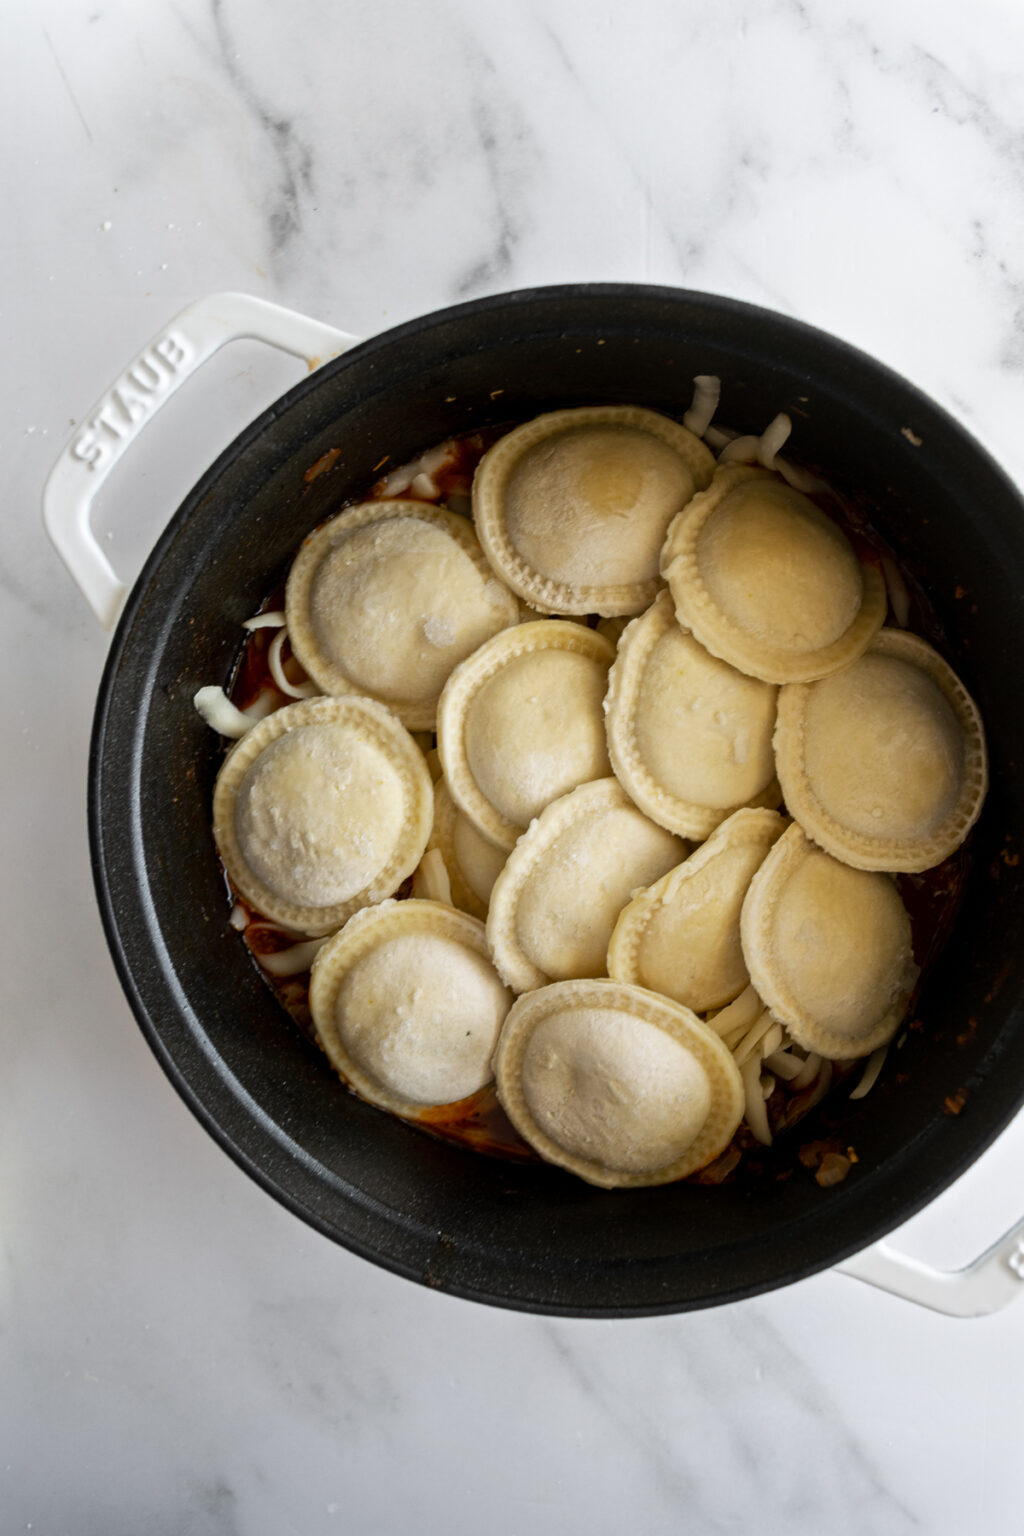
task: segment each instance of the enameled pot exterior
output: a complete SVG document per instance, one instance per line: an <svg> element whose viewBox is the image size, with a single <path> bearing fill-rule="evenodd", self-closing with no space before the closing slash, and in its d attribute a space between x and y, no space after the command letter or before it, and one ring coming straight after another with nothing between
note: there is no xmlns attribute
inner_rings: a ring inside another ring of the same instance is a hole
<svg viewBox="0 0 1024 1536"><path fill-rule="evenodd" d="M906 1220L962 1172L1004 1126L1024 1098L1024 907L1018 858L1024 814L1024 760L1016 669L1024 591L1024 511L1016 491L989 458L944 412L890 372L832 338L774 314L706 295L626 284L535 290L478 301L403 326L361 346L305 380L241 435L198 483L163 534L124 609L101 685L91 754L90 823L97 889L111 950L136 1015L165 1070L202 1122L241 1165L297 1214L352 1250L423 1283L486 1302L564 1315L627 1316L679 1310L743 1298L831 1266ZM227 920L229 904L209 829L210 798L222 748L191 707L198 687L228 680L240 650L241 625L280 581L301 538L335 507L367 485L383 459L395 465L449 435L571 404L628 401L681 416L698 372L723 378L722 421L756 432L780 409L793 415L795 453L855 499L928 595L945 631L947 653L980 705L989 734L993 787L972 843L971 870L958 923L927 983L897 1065L862 1102L841 1099L722 1188L683 1184L641 1191L597 1191L553 1169L477 1156L403 1124L348 1095L280 1009ZM799 1143L818 1133L855 1148L858 1160L845 1183L823 1190L798 1160ZM307 481L305 472L336 447L334 468Z"/></svg>

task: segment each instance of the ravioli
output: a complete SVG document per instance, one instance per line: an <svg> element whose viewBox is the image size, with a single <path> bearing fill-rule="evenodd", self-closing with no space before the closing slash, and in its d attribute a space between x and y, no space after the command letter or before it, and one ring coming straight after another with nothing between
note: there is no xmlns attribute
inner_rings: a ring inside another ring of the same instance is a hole
<svg viewBox="0 0 1024 1536"><path fill-rule="evenodd" d="M619 914L608 949L608 975L617 980L632 983L663 994L699 1014L723 1007L741 993L750 982L740 940L740 912L750 881L787 824L774 810L737 810L687 859L633 899Z"/></svg>
<svg viewBox="0 0 1024 1536"><path fill-rule="evenodd" d="M487 922L488 939L498 972L517 993L541 986L549 981L605 975L608 944L618 915L637 889L647 887L681 860L689 846L642 815L613 777L583 785L549 805L519 841L494 884Z"/></svg>
<svg viewBox="0 0 1024 1536"><path fill-rule="evenodd" d="M859 560L846 535L810 499L767 470L740 465L719 466L707 491L695 497L671 524L661 556L661 570L671 590L679 619L709 651L743 672L774 684L817 679L850 664L865 650L885 619L886 583L875 565Z"/></svg>
<svg viewBox="0 0 1024 1536"><path fill-rule="evenodd" d="M309 1001L318 1038L336 1069L366 1100L406 1117L468 1098L492 1080L491 1056L512 998L491 964L481 922L442 903L412 899L386 902L358 914L322 948L313 965Z"/></svg>
<svg viewBox="0 0 1024 1536"><path fill-rule="evenodd" d="M925 871L961 844L979 814L988 778L979 712L948 665L917 636L882 629L887 593L875 554L809 500L828 489L775 457L790 423L781 416L757 439L708 428L717 390L684 418L723 449L720 463L687 427L638 406L553 411L499 437L474 433L403 467L309 536L288 577L286 606L249 622L282 626L272 648L248 655L235 713L210 722L244 735L225 762L215 790L214 832L231 880L255 914L236 908L231 925L314 936L269 957L253 951L305 1027L303 970L313 964L308 997L317 1039L342 1078L368 1102L472 1144L510 1132L491 1117L495 1090L513 1126L539 1156L603 1188L667 1183L700 1170L726 1150L741 1120L763 1145L830 1090L834 1062L880 1058L904 1017L918 979L909 918L890 871ZM451 503L469 507L469 478L480 453L470 521L441 506L387 494L441 498L440 464ZM308 684L283 672L280 649L288 634ZM745 1141L709 1177L727 1174ZM276 709L283 691L304 702Z"/></svg>
<svg viewBox="0 0 1024 1536"><path fill-rule="evenodd" d="M383 705L357 696L310 699L276 710L241 738L225 760L214 787L213 834L231 881L258 911L282 925L315 936L330 933L361 907L391 896L420 861L432 827L432 785L423 755L399 721Z"/></svg>
<svg viewBox="0 0 1024 1536"><path fill-rule="evenodd" d="M585 625L542 619L509 630L489 641L455 671L444 689L438 708L438 745L448 787L455 803L487 840L507 852L544 807L580 784L609 774L602 705L615 648Z"/></svg>
<svg viewBox="0 0 1024 1536"><path fill-rule="evenodd" d="M744 1098L739 1070L717 1034L687 1009L645 990L607 980L556 982L520 998L510 1010L500 1036L494 1063L499 1099L513 1125L541 1157L600 1187L657 1185L682 1178L711 1162L728 1145L741 1120Z"/></svg>
<svg viewBox="0 0 1024 1536"><path fill-rule="evenodd" d="M659 554L669 523L694 494L709 483L714 465L712 454L696 435L665 416L634 406L592 406L543 414L506 434L485 454L473 483L473 510L478 536L489 561L507 584L533 607L548 614L613 616L641 612L659 589Z"/></svg>
<svg viewBox="0 0 1024 1536"><path fill-rule="evenodd" d="M842 672L813 683L782 688L775 743L780 778L789 810L815 841L837 858L859 869L919 872L938 864L958 849L980 814L988 782L984 735L978 709L951 668L924 640L905 631L883 629L863 656Z"/></svg>
<svg viewBox="0 0 1024 1536"><path fill-rule="evenodd" d="M770 1011L802 1048L837 1061L864 1056L891 1039L903 1018L919 971L913 957L910 920L896 886L888 874L855 870L818 848L795 823L782 835L752 879L741 913L742 950L753 986Z"/></svg>
<svg viewBox="0 0 1024 1536"><path fill-rule="evenodd" d="M487 639L519 620L519 605L513 594L498 580L485 559L469 521L445 509L416 501L386 500L351 506L314 531L293 562L286 587L286 617L293 651L307 672L327 694L358 692L389 705L409 729L433 729L439 695L453 668Z"/></svg>
<svg viewBox="0 0 1024 1536"><path fill-rule="evenodd" d="M606 705L608 750L614 772L637 805L662 826L692 838L703 839L735 809L744 806L777 806L780 798L771 743L776 717L777 687L744 674L711 654L675 618L671 594L662 592L647 613L633 621L621 639L610 677Z"/></svg>
<svg viewBox="0 0 1024 1536"><path fill-rule="evenodd" d="M456 806L442 777L434 786L434 822L429 845L440 852L450 881L452 898L456 906L480 919L485 918L493 884L505 863L506 853L483 837L473 824Z"/></svg>

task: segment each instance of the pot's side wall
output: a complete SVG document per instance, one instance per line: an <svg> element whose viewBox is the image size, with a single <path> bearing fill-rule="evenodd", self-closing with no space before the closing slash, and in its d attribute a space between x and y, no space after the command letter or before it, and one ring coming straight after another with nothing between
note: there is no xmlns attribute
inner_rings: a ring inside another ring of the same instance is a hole
<svg viewBox="0 0 1024 1536"><path fill-rule="evenodd" d="M423 1282L505 1305L596 1315L672 1310L746 1295L832 1264L910 1215L978 1154L1024 1094L1021 865L1024 761L1012 663L1024 586L1020 503L1002 478L937 410L864 358L801 327L740 305L658 290L559 290L484 302L390 333L303 383L232 446L183 505L141 576L111 653L97 714L91 808L97 881L113 951L137 1014L169 1074L211 1131L269 1189L339 1241ZM573 403L628 400L681 416L697 371L722 374L722 420L755 431L781 408L793 412L800 455L875 508L879 529L907 558L941 615L953 659L978 697L988 724L994 765L992 797L977 836L967 901L951 942L920 1003L925 1029L911 1033L899 1066L867 1100L831 1109L828 1130L856 1147L860 1160L846 1184L823 1192L799 1165L793 1140L766 1156L761 1174L714 1191L684 1185L624 1194L595 1191L550 1169L518 1166L462 1152L395 1122L342 1091L315 1050L290 1025L227 925L227 900L209 830L209 805L221 749L190 706L196 688L228 679L246 619L280 579L300 539L336 505L360 491L386 454L394 465L447 435ZM330 448L341 448L334 469L307 484L304 472ZM962 1115L944 1113L944 1100L967 1087Z"/></svg>

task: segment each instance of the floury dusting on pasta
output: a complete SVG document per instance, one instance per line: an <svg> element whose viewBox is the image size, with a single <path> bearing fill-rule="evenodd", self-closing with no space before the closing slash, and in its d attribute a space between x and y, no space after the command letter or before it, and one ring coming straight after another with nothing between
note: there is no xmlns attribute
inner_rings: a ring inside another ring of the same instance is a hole
<svg viewBox="0 0 1024 1536"><path fill-rule="evenodd" d="M605 1188L727 1178L749 1148L769 1145L830 1091L867 1093L906 1022L922 969L948 926L959 887L958 852L979 814L988 783L984 737L977 709L949 665L912 627L914 603L891 556L830 488L782 455L791 421L780 414L759 437L716 427L719 381L701 376L681 422L633 405L555 410L510 429L450 440L393 472L312 532L295 557L285 588L254 619L231 699L218 687L200 689L195 707L233 745L215 784L213 834L237 899L231 917L282 1000L352 1090L383 1109L482 1150L544 1159ZM855 1153L822 1161L819 1183L843 1178Z"/></svg>

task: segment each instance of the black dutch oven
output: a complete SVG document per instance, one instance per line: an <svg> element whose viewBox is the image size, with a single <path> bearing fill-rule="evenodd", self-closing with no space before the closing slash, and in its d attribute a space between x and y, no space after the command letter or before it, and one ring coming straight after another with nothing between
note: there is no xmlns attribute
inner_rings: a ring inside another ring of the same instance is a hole
<svg viewBox="0 0 1024 1536"><path fill-rule="evenodd" d="M95 882L110 949L137 1019L166 1073L192 1110L235 1161L298 1216L352 1251L410 1278L463 1297L524 1310L591 1317L641 1316L734 1301L830 1267L902 1223L952 1182L1006 1125L1024 1098L1024 866L1016 862L1024 817L1024 758L1018 673L1024 579L1024 507L1008 479L952 418L893 373L839 341L787 318L733 301L671 289L617 284L546 288L478 300L395 328L317 370L244 431L188 494L149 559L121 615L99 692L92 746L89 812ZM756 433L781 409L797 421L796 454L856 500L931 601L944 631L946 652L982 709L992 758L992 790L971 844L970 870L957 923L926 983L898 1062L863 1101L838 1097L726 1184L601 1192L553 1168L477 1155L398 1121L344 1091L320 1054L290 1023L229 925L225 886L210 834L210 801L222 747L191 707L199 686L229 680L240 653L241 624L281 580L302 537L343 500L364 490L384 456L397 465L446 436L568 405L626 401L681 416L696 372L722 376L724 423ZM858 1159L845 1182L824 1190L798 1160L798 1145L819 1133L855 1148ZM331 473L305 478L323 454L340 449Z"/></svg>

